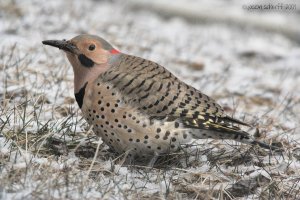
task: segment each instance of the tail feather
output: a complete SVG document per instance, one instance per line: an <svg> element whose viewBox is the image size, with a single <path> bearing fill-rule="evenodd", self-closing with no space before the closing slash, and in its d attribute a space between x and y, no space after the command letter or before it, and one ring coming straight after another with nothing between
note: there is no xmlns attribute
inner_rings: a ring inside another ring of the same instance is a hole
<svg viewBox="0 0 300 200"><path fill-rule="evenodd" d="M280 148L273 145L269 145L265 143L255 140L250 144L254 145L258 145L263 148L271 150L282 150Z"/></svg>
<svg viewBox="0 0 300 200"><path fill-rule="evenodd" d="M230 122L238 124L245 126L251 127L251 125L249 124L236 119L229 116L226 116L221 119L225 120L223 121Z"/></svg>
<svg viewBox="0 0 300 200"><path fill-rule="evenodd" d="M243 143L254 145L258 145L263 148L271 150L278 150L279 148L275 146L264 143L256 140L248 133L240 129L239 127L227 124L228 123L217 123L212 120L188 120L190 121L185 121L185 127L194 129L193 136L194 138L199 139L209 138L216 139L232 139L237 141Z"/></svg>

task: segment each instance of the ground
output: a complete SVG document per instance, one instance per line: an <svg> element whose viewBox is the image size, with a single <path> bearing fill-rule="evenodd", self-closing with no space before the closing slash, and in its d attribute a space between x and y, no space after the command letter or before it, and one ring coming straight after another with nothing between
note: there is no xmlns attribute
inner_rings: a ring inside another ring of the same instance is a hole
<svg viewBox="0 0 300 200"><path fill-rule="evenodd" d="M281 32L217 21L191 21L180 15L164 15L163 10L148 10L142 6L134 6L134 1L82 1L78 0L28 1L7 1L0 2L0 85L0 199L165 199L300 199L300 135L299 130L300 114L300 45L295 38ZM73 74L72 69L62 52L42 45L41 41L47 39L69 39L81 33L97 34L107 40L121 51L153 60L163 65L181 79L217 100L230 115L250 123L254 128L245 128L262 142L273 143L282 148L283 152L272 152L260 148L225 140L199 140L175 154L160 159L153 169L142 164L128 165L124 164L124 155L117 156L92 133L91 129L82 118L73 96ZM188 6L190 1L180 1Z"/></svg>

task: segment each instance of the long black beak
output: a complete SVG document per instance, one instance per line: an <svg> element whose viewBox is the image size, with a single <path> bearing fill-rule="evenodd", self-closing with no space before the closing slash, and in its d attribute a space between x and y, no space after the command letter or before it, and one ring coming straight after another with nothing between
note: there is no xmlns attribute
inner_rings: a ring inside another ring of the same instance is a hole
<svg viewBox="0 0 300 200"><path fill-rule="evenodd" d="M76 46L69 42L65 40L46 40L41 42L45 45L49 45L55 47L56 47L65 51L70 52L76 54L77 54L78 50Z"/></svg>

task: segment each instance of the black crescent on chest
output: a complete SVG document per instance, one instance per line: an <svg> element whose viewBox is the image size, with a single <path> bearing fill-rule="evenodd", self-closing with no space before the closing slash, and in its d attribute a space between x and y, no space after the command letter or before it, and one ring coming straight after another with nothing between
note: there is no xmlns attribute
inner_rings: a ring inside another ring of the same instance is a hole
<svg viewBox="0 0 300 200"><path fill-rule="evenodd" d="M75 98L77 102L79 107L81 108L82 106L85 93L85 89L88 83L87 81L84 86L78 91L79 92L75 94Z"/></svg>

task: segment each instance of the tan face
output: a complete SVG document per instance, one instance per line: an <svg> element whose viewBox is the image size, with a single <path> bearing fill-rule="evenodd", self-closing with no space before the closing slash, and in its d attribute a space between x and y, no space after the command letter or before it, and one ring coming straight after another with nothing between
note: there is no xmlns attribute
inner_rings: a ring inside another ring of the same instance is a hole
<svg viewBox="0 0 300 200"><path fill-rule="evenodd" d="M100 39L85 35L80 35L68 41L70 43L77 47L78 51L77 59L80 61L84 68L85 67L91 67L92 63L92 62L96 64L102 64L107 63L110 54L109 49L104 49L107 48L106 46L101 43L103 42L98 40ZM66 52L71 54L73 54L70 52Z"/></svg>
<svg viewBox="0 0 300 200"><path fill-rule="evenodd" d="M92 82L101 74L106 71L109 67L108 63L110 58L115 54L119 54L120 52L114 49L108 42L101 38L97 36L93 35L84 34L75 37L68 41L64 40L47 40L43 41L43 44L48 45L59 48L65 52L73 68L74 74L74 88L76 93L88 82Z"/></svg>

